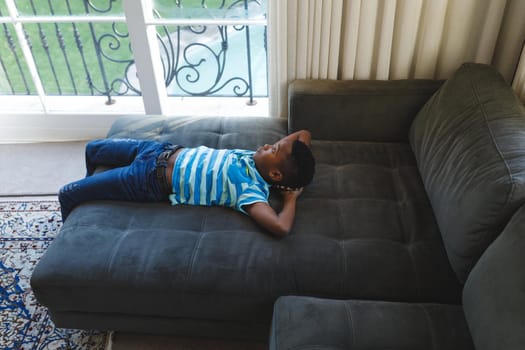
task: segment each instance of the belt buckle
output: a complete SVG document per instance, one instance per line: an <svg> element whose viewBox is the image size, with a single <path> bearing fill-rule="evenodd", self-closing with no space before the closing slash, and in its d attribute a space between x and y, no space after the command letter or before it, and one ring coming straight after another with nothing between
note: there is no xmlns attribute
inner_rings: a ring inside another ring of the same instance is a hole
<svg viewBox="0 0 525 350"><path fill-rule="evenodd" d="M164 151L158 156L158 160L161 161L167 161L170 155L170 151Z"/></svg>

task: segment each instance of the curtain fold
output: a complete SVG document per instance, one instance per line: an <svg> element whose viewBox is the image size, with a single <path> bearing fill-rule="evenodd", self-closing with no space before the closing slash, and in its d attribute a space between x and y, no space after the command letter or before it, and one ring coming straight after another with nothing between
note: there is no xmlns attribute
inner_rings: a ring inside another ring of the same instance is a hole
<svg viewBox="0 0 525 350"><path fill-rule="evenodd" d="M525 104L525 43L524 41L520 60L517 68L513 83L512 85L517 94L521 101Z"/></svg>
<svg viewBox="0 0 525 350"><path fill-rule="evenodd" d="M519 0L286 0L269 0L269 48L270 110L272 116L287 116L287 85L295 79L377 79L384 80L422 78L446 79L465 61L493 64L509 82L513 81L525 37L525 1Z"/></svg>

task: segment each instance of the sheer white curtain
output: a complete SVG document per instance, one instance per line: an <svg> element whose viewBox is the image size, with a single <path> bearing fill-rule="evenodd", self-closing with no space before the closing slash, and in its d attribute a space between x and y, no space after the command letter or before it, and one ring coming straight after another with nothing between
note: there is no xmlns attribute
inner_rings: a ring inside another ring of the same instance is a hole
<svg viewBox="0 0 525 350"><path fill-rule="evenodd" d="M269 0L270 111L273 116L287 116L287 84L294 79L365 79L447 78L464 61L494 64L510 83L516 71L525 35L525 1L521 0L285 0Z"/></svg>
<svg viewBox="0 0 525 350"><path fill-rule="evenodd" d="M524 43L518 67L514 78L513 85L512 85L517 94L523 103L525 104L525 41Z"/></svg>
<svg viewBox="0 0 525 350"><path fill-rule="evenodd" d="M270 101L270 116L287 116L287 87L289 82L295 79L315 78L320 79L337 79L338 75L339 56L343 5L343 0L323 0L319 1L309 0L270 0L268 4L269 20L269 79Z"/></svg>

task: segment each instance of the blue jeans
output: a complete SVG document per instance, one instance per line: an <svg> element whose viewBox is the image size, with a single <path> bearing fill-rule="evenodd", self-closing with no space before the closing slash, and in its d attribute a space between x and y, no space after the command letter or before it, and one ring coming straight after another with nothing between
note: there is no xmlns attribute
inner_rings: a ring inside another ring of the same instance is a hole
<svg viewBox="0 0 525 350"><path fill-rule="evenodd" d="M63 221L65 221L74 207L83 202L95 200L116 200L146 202L154 202L168 199L168 195L157 178L156 173L158 156L164 151L172 149L174 146L169 143L161 143L154 141L144 141L128 139L104 139L92 141L86 145L86 160L87 174L85 178L66 185L60 189L59 194ZM109 170L94 174L94 170L99 165L113 167Z"/></svg>

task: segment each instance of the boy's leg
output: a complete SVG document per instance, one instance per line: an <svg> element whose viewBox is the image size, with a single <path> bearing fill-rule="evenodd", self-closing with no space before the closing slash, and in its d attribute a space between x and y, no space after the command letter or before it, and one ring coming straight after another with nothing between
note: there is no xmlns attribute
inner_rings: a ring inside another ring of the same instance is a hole
<svg viewBox="0 0 525 350"><path fill-rule="evenodd" d="M62 187L59 192L59 199L61 206L62 220L65 221L72 209L81 203L93 200L113 199L118 200L128 199L128 189L123 179L127 168L121 167L119 168L111 169L95 175L73 182Z"/></svg>
<svg viewBox="0 0 525 350"><path fill-rule="evenodd" d="M131 164L138 154L145 150L157 147L159 143L155 141L126 139L101 139L89 142L86 146L85 156L87 172L87 176L92 175L97 166L121 167Z"/></svg>
<svg viewBox="0 0 525 350"><path fill-rule="evenodd" d="M117 200L142 202L159 201L167 199L167 194L163 193L156 177L156 160L155 155L160 152L151 152L140 161L134 162L128 166L111 169L85 178L71 183L61 188L59 192L59 199L61 204L62 218L64 222L75 206L84 202L96 200Z"/></svg>

